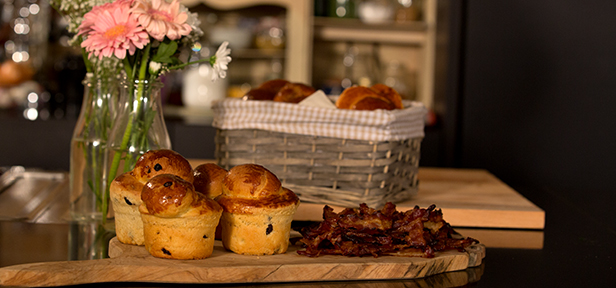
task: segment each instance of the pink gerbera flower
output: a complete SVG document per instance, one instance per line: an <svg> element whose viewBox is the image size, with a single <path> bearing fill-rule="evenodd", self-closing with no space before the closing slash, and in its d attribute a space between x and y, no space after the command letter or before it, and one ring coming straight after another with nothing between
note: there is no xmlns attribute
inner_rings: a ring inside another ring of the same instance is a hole
<svg viewBox="0 0 616 288"><path fill-rule="evenodd" d="M131 55L135 54L136 48L141 49L150 42L148 34L130 15L130 0L122 1L115 1L115 5L102 6L93 15L86 16L95 11L93 10L84 15L84 21L88 17L87 26L80 27L80 34L85 34L86 38L81 45L91 54L100 58L114 55L120 59L125 59L127 51Z"/></svg>
<svg viewBox="0 0 616 288"><path fill-rule="evenodd" d="M115 10L118 6L126 6L130 7L133 0L119 0L108 3L105 3L101 5L92 7L92 10L85 14L83 19L78 29L79 30L78 35L83 35L92 32L92 27L97 23L99 15L104 11L111 11Z"/></svg>
<svg viewBox="0 0 616 288"><path fill-rule="evenodd" d="M189 24L186 23L188 16L186 12L180 12L180 5L178 0L173 0L173 2L169 3L164 0L152 0L151 2L146 0L136 0L134 3L132 12L135 18L155 40L163 41L166 35L171 40L176 40L189 34L192 30Z"/></svg>

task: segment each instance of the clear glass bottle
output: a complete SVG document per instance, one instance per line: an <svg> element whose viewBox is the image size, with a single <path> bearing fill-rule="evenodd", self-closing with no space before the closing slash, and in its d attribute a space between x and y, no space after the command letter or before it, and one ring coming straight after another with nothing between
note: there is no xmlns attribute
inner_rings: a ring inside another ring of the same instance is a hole
<svg viewBox="0 0 616 288"><path fill-rule="evenodd" d="M112 78L102 79L95 77L92 73L88 73L83 81L84 93L82 107L73 134L71 142L70 167L70 215L72 220L79 221L101 220L105 214L103 200L108 198L105 194L105 185L103 185L103 179L105 175L104 162L107 156L107 144L115 116L116 107L120 92L118 79Z"/></svg>
<svg viewBox="0 0 616 288"><path fill-rule="evenodd" d="M104 183L108 185L115 177L125 172L132 170L139 157L149 150L160 149L171 149L171 143L164 119L161 98L161 90L163 85L159 78L153 81L143 80L137 80L132 83L124 82L121 86L121 95L115 122L110 135L108 144L109 156L105 162L105 168L108 172L105 176ZM108 197L102 204L109 205ZM109 206L105 206L106 210L109 210Z"/></svg>

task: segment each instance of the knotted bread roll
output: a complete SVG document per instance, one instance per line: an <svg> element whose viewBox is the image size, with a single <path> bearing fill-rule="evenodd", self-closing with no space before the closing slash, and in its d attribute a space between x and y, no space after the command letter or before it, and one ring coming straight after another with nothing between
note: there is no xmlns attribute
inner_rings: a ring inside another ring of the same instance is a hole
<svg viewBox="0 0 616 288"><path fill-rule="evenodd" d="M213 199L222 194L222 184L223 180L227 173L227 170L215 164L211 163L207 163L197 166L194 170L194 180L193 184L196 191L202 193L208 197ZM219 224L216 229L216 234L215 238L218 240L222 238L221 233L222 229Z"/></svg>
<svg viewBox="0 0 616 288"><path fill-rule="evenodd" d="M194 190L193 184L175 175L163 174L155 177L148 181L144 187L141 195L143 203L139 207L143 223L145 246L146 250L154 257L176 259L203 259L208 257L212 254L215 240L215 231L223 210L217 202Z"/></svg>
<svg viewBox="0 0 616 288"><path fill-rule="evenodd" d="M292 220L299 204L299 198L291 190L284 188L278 178L264 167L253 164L246 164L233 167L226 175L223 182L223 193L215 199L223 208L223 214L221 220L223 246L227 249L239 254L254 255L268 255L285 253L288 247Z"/></svg>
<svg viewBox="0 0 616 288"><path fill-rule="evenodd" d="M273 100L276 95L280 89L284 86L290 82L283 79L274 79L262 83L259 87L249 90L246 95L241 98L244 100Z"/></svg>
<svg viewBox="0 0 616 288"><path fill-rule="evenodd" d="M401 96L393 89L383 84L376 84L370 88L362 86L354 86L347 88L341 93L336 102L336 107L340 109L363 110L373 110L382 109L386 110L403 109Z"/></svg>
<svg viewBox="0 0 616 288"><path fill-rule="evenodd" d="M304 84L300 83L288 83L280 89L277 93L273 99L273 101L277 102L294 103L298 103L305 99L317 91L314 88Z"/></svg>
<svg viewBox="0 0 616 288"><path fill-rule="evenodd" d="M378 83L370 87L370 88L378 94L384 97L394 104L396 110L397 109L404 109L401 96L395 89L388 86L384 84Z"/></svg>
<svg viewBox="0 0 616 288"><path fill-rule="evenodd" d="M228 171L221 167L216 164L210 163L205 163L207 164L202 164L196 167L193 172L194 178L193 184L196 191L200 192L209 197L213 199L222 194L222 183L224 178Z"/></svg>
<svg viewBox="0 0 616 288"><path fill-rule="evenodd" d="M115 215L115 224L116 236L120 242L127 244L138 245L144 245L143 226L138 207L142 203L141 194L143 187L147 181L157 175L166 174L172 174L177 175L187 181L192 182L194 177L191 165L185 158L178 153L171 150L163 149L159 150L150 150L140 157L132 170L124 173L115 178L110 185L110 197Z"/></svg>

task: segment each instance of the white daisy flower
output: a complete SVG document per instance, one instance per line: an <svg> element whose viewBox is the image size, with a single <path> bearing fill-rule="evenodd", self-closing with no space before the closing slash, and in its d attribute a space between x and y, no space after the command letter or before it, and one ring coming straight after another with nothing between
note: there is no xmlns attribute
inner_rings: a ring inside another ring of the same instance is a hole
<svg viewBox="0 0 616 288"><path fill-rule="evenodd" d="M227 48L229 43L225 40L220 46L212 59L211 63L210 63L213 68L212 80L214 81L220 78L226 78L226 71L228 68L228 63L233 59L229 56L232 49Z"/></svg>

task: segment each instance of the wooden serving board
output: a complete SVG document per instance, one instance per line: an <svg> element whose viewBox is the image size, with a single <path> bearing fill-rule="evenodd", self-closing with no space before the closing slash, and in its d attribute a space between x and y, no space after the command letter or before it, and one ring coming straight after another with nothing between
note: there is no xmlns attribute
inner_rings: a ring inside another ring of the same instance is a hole
<svg viewBox="0 0 616 288"><path fill-rule="evenodd" d="M485 256L485 246L478 244L471 246L464 252L453 251L439 252L435 258L403 257L388 256L375 258L368 257L323 256L314 258L298 255L296 246L290 246L286 254L266 256L248 256L235 254L224 249L220 241L216 241L214 252L209 258L201 260L175 260L155 258L148 253L143 246L126 245L113 238L109 245L110 259L78 261L65 261L17 265L0 268L0 285L15 286L53 286L111 282L174 283L192 284L219 283L256 283L357 280L415 279L452 271L459 271L479 266Z"/></svg>

